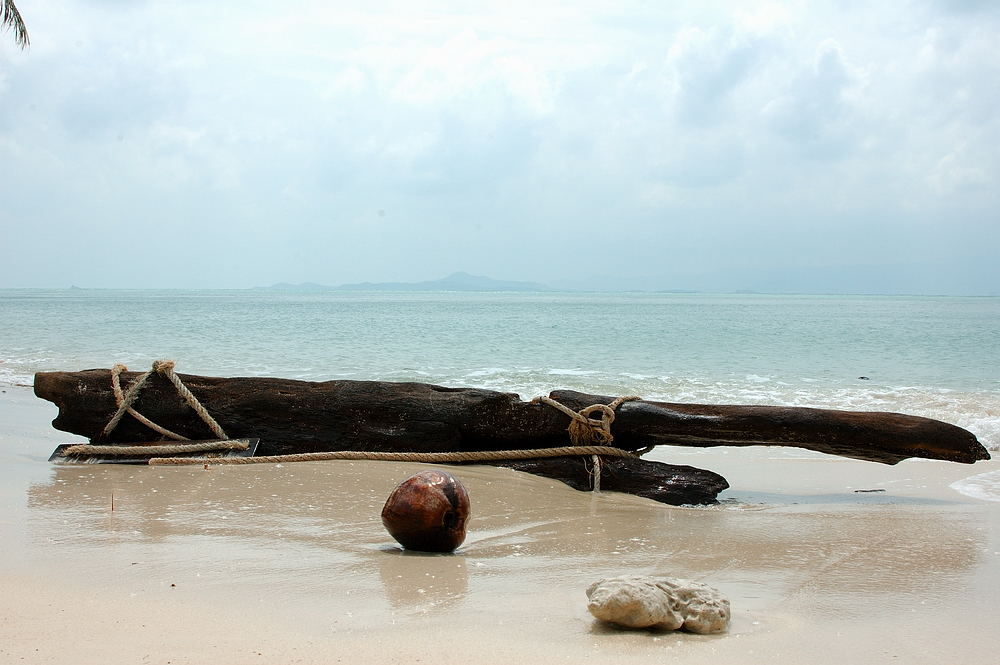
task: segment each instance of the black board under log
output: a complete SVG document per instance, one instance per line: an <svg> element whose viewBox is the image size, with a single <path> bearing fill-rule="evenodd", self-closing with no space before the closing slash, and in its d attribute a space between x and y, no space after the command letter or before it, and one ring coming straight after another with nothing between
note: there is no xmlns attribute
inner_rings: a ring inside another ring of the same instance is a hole
<svg viewBox="0 0 1000 665"><path fill-rule="evenodd" d="M427 384L368 381L311 382L265 377L219 378L180 374L180 378L231 437L259 437L258 455L345 450L435 452L444 451L502 450L566 446L568 417L549 406L522 401L516 394L473 388L449 388ZM990 456L971 432L940 421L894 413L842 411L793 407L677 404L642 400L622 403L612 428L617 448L636 450L652 445L712 446L781 445L890 464L912 456L970 463ZM109 368L72 372L46 372L35 374L34 393L60 407L52 426L102 443L97 437L116 409ZM144 415L160 425L192 439L211 438L211 433L163 376L153 374L134 405ZM597 403L610 403L613 398L564 390L551 392L550 396L575 410ZM127 415L105 441L132 441L149 437L147 428ZM126 371L121 378L126 389L139 373ZM541 468L566 465L551 461L532 472L553 476Z"/></svg>

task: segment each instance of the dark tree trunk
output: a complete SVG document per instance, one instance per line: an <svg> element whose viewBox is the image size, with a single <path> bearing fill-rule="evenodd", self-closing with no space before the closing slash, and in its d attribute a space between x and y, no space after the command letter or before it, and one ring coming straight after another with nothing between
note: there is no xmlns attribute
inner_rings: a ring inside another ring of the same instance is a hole
<svg viewBox="0 0 1000 665"><path fill-rule="evenodd" d="M470 388L448 388L426 384L365 381L308 382L273 378L220 378L180 375L181 379L231 437L260 437L259 455L331 450L446 451L537 448L567 445L567 416L548 406L524 402L515 394ZM970 463L990 456L971 432L940 421L895 413L842 411L794 407L679 404L639 400L620 405L612 429L617 447L633 451L650 445L717 446L776 445L800 447L826 453L892 464L910 456ZM35 378L35 394L60 406L55 428L95 439L116 410L108 370L38 373ZM156 423L194 439L212 438L212 434L161 375L152 375L134 406ZM131 441L150 439L151 431L127 415L106 440ZM596 403L608 403L613 398L568 391L554 391L550 396L575 410ZM138 373L124 372L121 383L125 390Z"/></svg>
<svg viewBox="0 0 1000 665"><path fill-rule="evenodd" d="M517 395L473 388L448 388L426 384L365 381L308 382L273 378L220 378L178 375L230 437L260 437L257 455L344 450L430 452L548 448L568 445L567 416L549 406L521 401ZM652 445L716 446L773 445L793 446L838 455L892 464L912 456L969 463L990 457L971 432L939 421L894 413L854 412L790 407L705 405L634 401L620 405L612 429L615 447L633 451ZM98 441L101 431L116 410L109 369L76 372L46 372L35 376L35 393L60 407L52 426ZM726 487L724 479L710 472L634 459L606 458L603 487L648 496L672 503L704 503ZM138 411L160 425L195 440L214 437L163 376L151 375L134 406ZM590 479L579 458L555 458L526 462L496 463L563 480L574 487L589 486ZM103 442L132 442L156 438L149 429L127 415ZM568 391L554 391L551 397L575 410L613 398ZM122 373L122 385L125 390L139 373ZM692 487L688 495L667 488Z"/></svg>
<svg viewBox="0 0 1000 665"><path fill-rule="evenodd" d="M632 457L603 457L600 484L602 490L622 492L644 497L672 505L705 504L717 503L717 495L730 486L725 478L714 472L689 466L669 464ZM559 480L576 489L586 491L593 488L593 465L590 457L576 456L553 458L489 462L494 466L500 466Z"/></svg>

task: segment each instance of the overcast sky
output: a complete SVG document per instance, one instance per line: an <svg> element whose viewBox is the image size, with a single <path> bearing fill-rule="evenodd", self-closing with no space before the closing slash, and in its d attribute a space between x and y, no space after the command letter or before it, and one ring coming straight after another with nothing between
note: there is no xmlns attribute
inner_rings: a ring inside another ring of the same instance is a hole
<svg viewBox="0 0 1000 665"><path fill-rule="evenodd" d="M459 271L577 288L739 290L786 292L1000 294L1000 3L989 0L896 2L443 2L334 2L17 0L31 37L31 49L19 52L9 31L0 37L0 287L249 287L280 282L420 281Z"/></svg>

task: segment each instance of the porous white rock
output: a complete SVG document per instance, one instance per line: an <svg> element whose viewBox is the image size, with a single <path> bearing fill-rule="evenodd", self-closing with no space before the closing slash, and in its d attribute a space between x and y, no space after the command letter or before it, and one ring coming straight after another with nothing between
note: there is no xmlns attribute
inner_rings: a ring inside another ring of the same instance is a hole
<svg viewBox="0 0 1000 665"><path fill-rule="evenodd" d="M601 580L591 585L586 592L589 599L588 609L595 618L629 628L660 628L674 630L682 628L691 632L702 634L725 632L728 628L731 615L729 600L713 587L693 581L667 577L631 576L621 576Z"/></svg>

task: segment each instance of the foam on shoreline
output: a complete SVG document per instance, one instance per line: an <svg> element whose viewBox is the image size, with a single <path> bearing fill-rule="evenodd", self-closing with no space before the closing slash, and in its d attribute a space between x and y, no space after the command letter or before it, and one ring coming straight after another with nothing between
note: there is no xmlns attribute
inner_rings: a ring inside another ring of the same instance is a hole
<svg viewBox="0 0 1000 665"><path fill-rule="evenodd" d="M977 474L952 483L950 487L956 491L966 496L987 501L1000 502L1000 471L991 471L985 473Z"/></svg>

